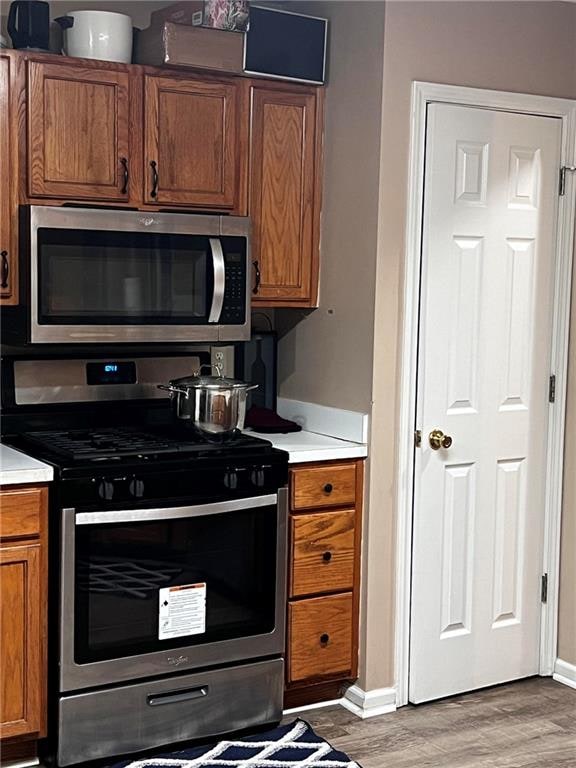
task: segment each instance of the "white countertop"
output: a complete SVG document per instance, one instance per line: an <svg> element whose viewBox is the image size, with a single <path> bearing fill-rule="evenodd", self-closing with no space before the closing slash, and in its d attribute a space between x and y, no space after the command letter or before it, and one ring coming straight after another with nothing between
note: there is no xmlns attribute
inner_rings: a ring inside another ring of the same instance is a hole
<svg viewBox="0 0 576 768"><path fill-rule="evenodd" d="M289 453L289 463L293 464L354 458L362 458L367 456L367 448L365 444L342 440L312 432L304 431L284 434L276 433L260 433L253 430L245 430L263 439L269 440L275 448L283 450Z"/></svg>
<svg viewBox="0 0 576 768"><path fill-rule="evenodd" d="M53 467L10 447L0 444L0 485L7 485L46 482L53 480Z"/></svg>

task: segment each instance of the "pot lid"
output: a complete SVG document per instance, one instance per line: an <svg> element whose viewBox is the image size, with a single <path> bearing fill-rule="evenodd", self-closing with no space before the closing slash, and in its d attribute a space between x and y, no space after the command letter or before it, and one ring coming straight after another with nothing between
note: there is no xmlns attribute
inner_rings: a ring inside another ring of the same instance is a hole
<svg viewBox="0 0 576 768"><path fill-rule="evenodd" d="M169 381L172 386L193 388L212 389L216 390L221 389L247 389L250 385L242 381L225 377L204 375L192 375Z"/></svg>

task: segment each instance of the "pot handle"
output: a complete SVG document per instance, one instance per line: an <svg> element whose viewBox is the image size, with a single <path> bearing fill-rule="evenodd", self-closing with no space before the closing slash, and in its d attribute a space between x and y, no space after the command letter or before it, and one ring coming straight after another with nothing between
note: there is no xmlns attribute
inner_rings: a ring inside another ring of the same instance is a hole
<svg viewBox="0 0 576 768"><path fill-rule="evenodd" d="M68 29L73 27L74 23L74 18L70 16L63 16L54 19L55 22L58 23L62 30Z"/></svg>
<svg viewBox="0 0 576 768"><path fill-rule="evenodd" d="M260 386L257 384L249 386L248 386L245 391L248 392L256 389Z"/></svg>
<svg viewBox="0 0 576 768"><path fill-rule="evenodd" d="M202 370L205 369L216 370L217 376L219 378L223 378L222 366L218 364L203 364L192 374L195 376L199 376Z"/></svg>
<svg viewBox="0 0 576 768"><path fill-rule="evenodd" d="M157 388L161 390L170 392L171 394L178 393L184 395L187 400L189 396L188 390L170 385L158 384Z"/></svg>

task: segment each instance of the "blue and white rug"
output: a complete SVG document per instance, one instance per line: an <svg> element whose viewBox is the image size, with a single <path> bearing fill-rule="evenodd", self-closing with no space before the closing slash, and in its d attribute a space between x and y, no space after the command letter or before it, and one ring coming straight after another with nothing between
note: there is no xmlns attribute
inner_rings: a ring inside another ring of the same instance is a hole
<svg viewBox="0 0 576 768"><path fill-rule="evenodd" d="M170 753L166 755L121 763L113 768L361 768L358 764L341 752L337 751L327 742L317 735L307 723L301 720L258 735L235 741L229 740L219 742L216 746L184 750Z"/></svg>

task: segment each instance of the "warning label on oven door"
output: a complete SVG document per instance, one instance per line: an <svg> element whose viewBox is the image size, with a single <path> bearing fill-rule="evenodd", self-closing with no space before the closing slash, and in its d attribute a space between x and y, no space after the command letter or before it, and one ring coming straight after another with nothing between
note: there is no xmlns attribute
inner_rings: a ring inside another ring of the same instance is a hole
<svg viewBox="0 0 576 768"><path fill-rule="evenodd" d="M204 633L206 629L206 582L182 585L159 589L159 621L158 636L160 640Z"/></svg>

